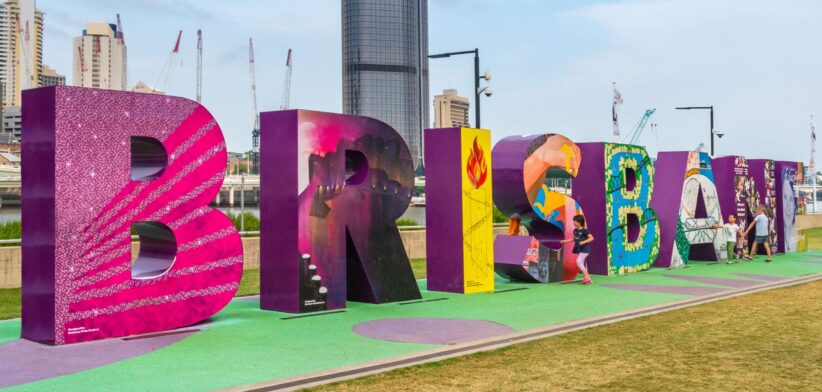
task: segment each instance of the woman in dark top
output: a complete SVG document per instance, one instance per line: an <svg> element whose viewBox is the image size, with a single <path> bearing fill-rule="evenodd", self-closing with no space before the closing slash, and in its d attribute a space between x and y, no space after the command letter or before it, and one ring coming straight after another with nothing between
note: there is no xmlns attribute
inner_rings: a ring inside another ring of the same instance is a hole
<svg viewBox="0 0 822 392"><path fill-rule="evenodd" d="M594 241L594 237L587 229L584 216L580 215L576 215L573 219L574 227L574 240L563 240L560 242L564 244L572 241L574 242L573 253L578 254L577 259L577 264L584 277L581 283L586 285L592 283L589 273L586 267L586 260L590 252L590 248L589 244Z"/></svg>

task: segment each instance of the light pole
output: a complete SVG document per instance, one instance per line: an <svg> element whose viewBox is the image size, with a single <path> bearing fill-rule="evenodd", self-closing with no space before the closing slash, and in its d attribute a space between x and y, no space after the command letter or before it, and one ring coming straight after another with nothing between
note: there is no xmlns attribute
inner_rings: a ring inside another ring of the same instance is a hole
<svg viewBox="0 0 822 392"><path fill-rule="evenodd" d="M492 76L490 72L486 72L482 75L479 74L479 56L478 47L473 50L452 52L430 55L428 57L433 59L438 58L445 58L450 57L453 55L474 54L474 77L475 87L474 91L475 99L475 128L481 128L480 111L480 95L484 93L486 96L490 97L493 92L488 86L480 88L480 80L485 79L483 80L490 81Z"/></svg>
<svg viewBox="0 0 822 392"><path fill-rule="evenodd" d="M713 157L715 149L714 136L715 134L720 138L725 135L714 130L714 106L712 105L710 106L701 106L679 107L674 108L680 110L690 110L697 109L710 110L710 153Z"/></svg>

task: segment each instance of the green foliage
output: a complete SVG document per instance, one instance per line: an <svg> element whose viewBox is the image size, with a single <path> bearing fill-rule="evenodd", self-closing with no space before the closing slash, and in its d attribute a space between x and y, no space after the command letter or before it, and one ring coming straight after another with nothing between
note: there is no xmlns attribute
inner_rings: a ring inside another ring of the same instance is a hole
<svg viewBox="0 0 822 392"><path fill-rule="evenodd" d="M21 311L21 288L15 288L13 289L0 289L0 320L16 318L20 317Z"/></svg>
<svg viewBox="0 0 822 392"><path fill-rule="evenodd" d="M505 215L494 205L493 208L493 223L507 223L510 219Z"/></svg>
<svg viewBox="0 0 822 392"><path fill-rule="evenodd" d="M259 218L249 212L245 212L244 217L244 231L260 231L260 222ZM238 230L240 230L240 213L227 212L226 214L232 221Z"/></svg>
<svg viewBox="0 0 822 392"><path fill-rule="evenodd" d="M0 225L0 239L20 239L22 234L21 229L21 221L10 221Z"/></svg>
<svg viewBox="0 0 822 392"><path fill-rule="evenodd" d="M0 225L0 239L19 239L22 237L21 226L21 221L10 221ZM17 243L18 244L4 244L0 246L18 246L21 244Z"/></svg>
<svg viewBox="0 0 822 392"><path fill-rule="evenodd" d="M418 222L412 219L407 219L401 218L396 221L397 226L419 226Z"/></svg>

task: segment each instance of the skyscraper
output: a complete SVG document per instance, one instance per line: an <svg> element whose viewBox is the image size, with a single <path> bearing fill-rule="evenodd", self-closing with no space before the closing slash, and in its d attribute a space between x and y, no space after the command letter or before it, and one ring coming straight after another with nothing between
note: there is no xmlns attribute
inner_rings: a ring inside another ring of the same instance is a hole
<svg viewBox="0 0 822 392"><path fill-rule="evenodd" d="M0 82L2 82L2 101L4 107L20 105L21 101L20 91L29 88L35 88L40 86L40 74L42 70L43 13L36 9L34 0L9 0L0 5Z"/></svg>
<svg viewBox="0 0 822 392"><path fill-rule="evenodd" d="M453 89L445 89L442 95L438 95L434 97L434 128L466 127L470 127L469 120L469 99L458 95L457 90Z"/></svg>
<svg viewBox="0 0 822 392"><path fill-rule="evenodd" d="M88 23L81 37L75 37L73 41L73 85L83 87L89 87L124 91L128 89L127 84L127 50L122 35L116 24L98 23Z"/></svg>
<svg viewBox="0 0 822 392"><path fill-rule="evenodd" d="M422 155L422 129L429 125L428 91L428 71L427 0L342 0L343 109L344 113L368 116L386 122L398 131L410 148L412 156L419 159Z"/></svg>

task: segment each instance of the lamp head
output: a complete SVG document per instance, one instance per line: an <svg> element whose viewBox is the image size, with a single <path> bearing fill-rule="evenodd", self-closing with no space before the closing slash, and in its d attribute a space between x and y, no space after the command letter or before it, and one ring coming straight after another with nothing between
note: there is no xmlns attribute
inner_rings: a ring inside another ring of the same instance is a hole
<svg viewBox="0 0 822 392"><path fill-rule="evenodd" d="M478 93L485 94L487 98L488 97L492 96L493 92L493 90L489 87L485 86L487 87L481 87L478 91Z"/></svg>

